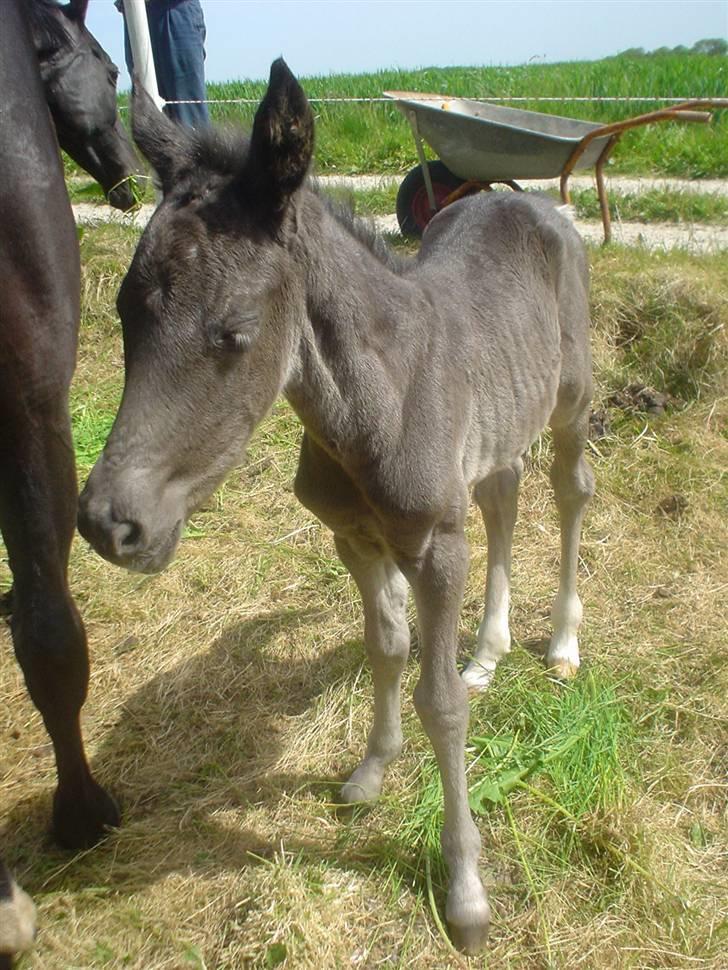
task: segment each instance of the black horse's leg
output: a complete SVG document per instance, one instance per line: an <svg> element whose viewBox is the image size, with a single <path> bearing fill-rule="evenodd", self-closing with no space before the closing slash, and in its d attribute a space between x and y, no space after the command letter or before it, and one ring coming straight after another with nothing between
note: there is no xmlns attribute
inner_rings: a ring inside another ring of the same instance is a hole
<svg viewBox="0 0 728 970"><path fill-rule="evenodd" d="M87 847L100 839L106 826L119 824L119 812L113 800L93 779L84 753L80 724L80 711L86 697L89 669L85 631L67 584L68 557L75 526L77 499L75 470L65 389L39 403L26 398L13 424L5 427L0 438L0 465L4 466L0 486L0 529L5 540L14 581L11 626L16 655L22 669L31 698L42 715L55 750L59 785L54 797L53 826L58 843L69 848Z"/></svg>

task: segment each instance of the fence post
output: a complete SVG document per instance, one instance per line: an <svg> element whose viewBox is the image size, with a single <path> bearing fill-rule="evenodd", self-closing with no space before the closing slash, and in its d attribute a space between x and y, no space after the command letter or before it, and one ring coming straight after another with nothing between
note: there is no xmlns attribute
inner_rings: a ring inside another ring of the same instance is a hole
<svg viewBox="0 0 728 970"><path fill-rule="evenodd" d="M139 76L142 85L157 106L161 110L165 102L160 96L158 89L145 6L145 0L123 0L127 28L131 47L135 73Z"/></svg>

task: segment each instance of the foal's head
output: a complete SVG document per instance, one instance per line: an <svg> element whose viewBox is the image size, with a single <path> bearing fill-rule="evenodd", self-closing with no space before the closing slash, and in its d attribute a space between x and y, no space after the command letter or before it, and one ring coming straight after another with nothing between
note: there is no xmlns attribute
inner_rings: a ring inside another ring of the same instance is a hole
<svg viewBox="0 0 728 970"><path fill-rule="evenodd" d="M32 33L47 101L52 114L61 147L103 187L111 204L120 209L129 209L136 201L126 179L139 168L137 160L128 137L118 118L116 96L117 68L85 26L85 16L89 0L73 0L63 6L49 0L30 0L28 8Z"/></svg>
<svg viewBox="0 0 728 970"><path fill-rule="evenodd" d="M102 555L123 566L149 572L162 568L173 555L184 521L242 458L248 438L285 383L304 303L293 265L299 203L296 195L309 167L313 143L313 119L304 93L282 60L273 64L268 91L257 112L250 141L229 142L211 132L194 133L171 123L136 84L133 101L133 132L138 145L157 173L165 196L144 233L117 299L124 339L126 378L123 400L112 433L82 495L79 527Z"/></svg>

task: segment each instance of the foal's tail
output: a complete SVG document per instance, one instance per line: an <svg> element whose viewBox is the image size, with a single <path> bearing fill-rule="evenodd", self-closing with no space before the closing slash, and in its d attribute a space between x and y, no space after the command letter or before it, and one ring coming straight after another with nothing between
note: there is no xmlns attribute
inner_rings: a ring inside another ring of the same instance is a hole
<svg viewBox="0 0 728 970"><path fill-rule="evenodd" d="M557 212L573 224L576 220L576 211L574 205L570 203L565 203L560 200L556 200L550 193L543 191L529 191L528 196L529 199L536 199L543 200L549 207Z"/></svg>
<svg viewBox="0 0 728 970"><path fill-rule="evenodd" d="M564 217L574 225L576 221L576 213L575 206L571 203L561 203L556 206L556 211L560 213Z"/></svg>

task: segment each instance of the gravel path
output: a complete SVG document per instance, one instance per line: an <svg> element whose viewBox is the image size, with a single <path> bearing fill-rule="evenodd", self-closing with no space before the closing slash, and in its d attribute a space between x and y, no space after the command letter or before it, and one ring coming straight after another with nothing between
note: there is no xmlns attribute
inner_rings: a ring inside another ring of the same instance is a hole
<svg viewBox="0 0 728 970"><path fill-rule="evenodd" d="M628 245L641 246L652 250L678 248L697 253L715 252L728 249L728 226L693 224L619 222L615 219L612 224L612 241ZM621 194L642 192L650 189L680 191L695 193L728 195L728 180L717 179L693 181L675 179L619 178L608 179L608 188ZM72 206L78 224L93 224L103 222L120 222L140 226L145 226L155 207L151 205L145 205L132 215L123 214L105 205L82 203ZM364 175L360 176L329 176L319 177L319 182L324 186L366 190L372 188L387 187L400 182L401 176ZM603 237L602 222L575 220L575 224L584 238L590 242L600 243ZM396 215L374 217L374 222L381 231L395 233L399 232ZM575 176L569 181L573 189L594 187L594 180L588 176ZM558 179L522 184L542 190L558 187Z"/></svg>
<svg viewBox="0 0 728 970"><path fill-rule="evenodd" d="M698 194L711 194L728 195L728 180L716 179L693 180L665 178L631 177L620 177L606 178L608 189L622 194L643 192L648 190L673 191L681 191ZM349 176L328 175L319 177L319 181L325 185L365 189L384 187L398 184L403 177L396 175L371 175ZM524 188L544 189L559 189L559 178L545 180L518 180ZM588 175L575 175L570 178L569 183L573 189L582 189L595 188L595 179Z"/></svg>

